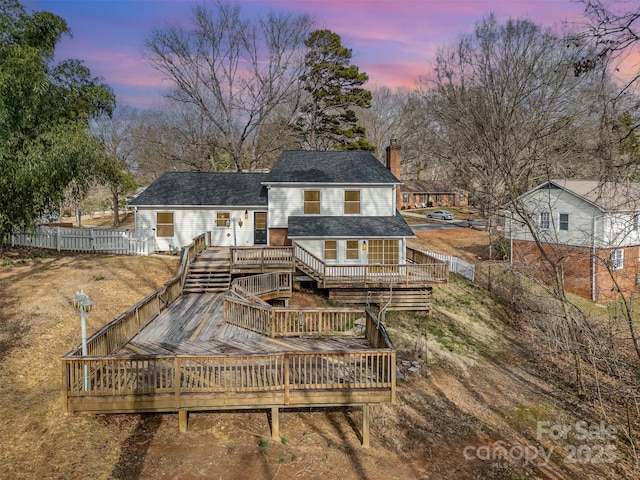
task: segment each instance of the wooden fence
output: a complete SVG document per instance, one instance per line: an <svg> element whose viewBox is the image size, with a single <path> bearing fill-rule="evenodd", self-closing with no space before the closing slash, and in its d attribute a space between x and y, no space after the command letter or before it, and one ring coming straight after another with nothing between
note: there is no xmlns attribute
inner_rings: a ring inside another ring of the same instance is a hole
<svg viewBox="0 0 640 480"><path fill-rule="evenodd" d="M129 255L148 255L154 252L154 237L138 238L133 231L126 229L48 227L40 226L31 231L10 235L11 246L21 246L37 248L52 249L59 251L93 252Z"/></svg>
<svg viewBox="0 0 640 480"><path fill-rule="evenodd" d="M190 245L183 250L179 273L163 285L162 289L151 293L115 319L107 324L87 339L87 350L89 356L100 356L111 355L116 350L128 342L165 309L181 295L186 273L190 264L198 253L206 248L206 233L195 238ZM81 345L76 348L66 356L82 356Z"/></svg>
<svg viewBox="0 0 640 480"><path fill-rule="evenodd" d="M416 263L420 263L420 259L423 258L428 257L436 259L447 264L450 272L456 273L472 281L472 283L475 279L475 265L471 263L462 260L454 256L450 256L436 253L427 250L423 251L407 248L407 254L409 258L409 251L412 251L412 259Z"/></svg>

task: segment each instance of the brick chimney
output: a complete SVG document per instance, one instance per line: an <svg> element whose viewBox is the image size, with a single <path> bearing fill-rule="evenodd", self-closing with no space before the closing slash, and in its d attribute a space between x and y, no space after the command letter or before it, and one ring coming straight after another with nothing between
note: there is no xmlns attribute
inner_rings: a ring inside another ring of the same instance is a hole
<svg viewBox="0 0 640 480"><path fill-rule="evenodd" d="M389 146L386 147L386 166L397 179L401 180L401 148L396 138L391 138ZM399 209L402 204L402 199L400 191L400 185L396 185L396 209Z"/></svg>

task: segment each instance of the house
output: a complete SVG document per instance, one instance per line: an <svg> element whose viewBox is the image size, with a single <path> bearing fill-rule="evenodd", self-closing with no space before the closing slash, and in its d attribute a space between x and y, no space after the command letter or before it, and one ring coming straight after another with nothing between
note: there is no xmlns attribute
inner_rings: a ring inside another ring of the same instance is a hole
<svg viewBox="0 0 640 480"><path fill-rule="evenodd" d="M210 231L212 246L288 246L294 242L327 263L354 264L405 264L406 238L415 236L397 209L400 162L399 146L393 142L388 149L388 169L368 151L283 151L269 173L204 172L166 172L129 204L135 211L136 231L154 232L157 251L167 251L187 245L199 234Z"/></svg>
<svg viewBox="0 0 640 480"><path fill-rule="evenodd" d="M400 189L400 199L399 206L400 210L417 208L436 207L467 206L469 202L468 192L463 190L454 188L441 182L428 180L405 180Z"/></svg>
<svg viewBox="0 0 640 480"><path fill-rule="evenodd" d="M618 293L629 294L637 290L640 282L639 270L640 246L640 183L607 183L583 180L550 180L539 185L520 196L508 207L505 216L505 227L512 244L512 257L514 262L533 264L542 261L540 251L531 232L532 227L542 242L542 248L552 259L563 263L565 290L596 301L605 301L615 298Z"/></svg>

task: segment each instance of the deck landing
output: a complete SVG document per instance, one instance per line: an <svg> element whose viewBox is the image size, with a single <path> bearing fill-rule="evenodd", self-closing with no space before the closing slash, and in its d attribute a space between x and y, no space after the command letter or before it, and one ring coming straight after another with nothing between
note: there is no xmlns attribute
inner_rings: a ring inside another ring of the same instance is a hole
<svg viewBox="0 0 640 480"><path fill-rule="evenodd" d="M305 352L342 351L354 349L372 349L366 338L350 337L320 338L271 338L224 322L223 313L223 293L214 294L185 294L164 311L119 351L115 352L116 356L136 354L174 355L178 354L197 355L230 355L267 354L289 352Z"/></svg>

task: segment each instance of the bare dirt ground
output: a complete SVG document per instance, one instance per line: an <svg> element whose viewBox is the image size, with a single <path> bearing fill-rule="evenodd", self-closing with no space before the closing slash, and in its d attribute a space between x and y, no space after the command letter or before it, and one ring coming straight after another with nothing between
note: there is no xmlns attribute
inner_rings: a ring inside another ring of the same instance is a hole
<svg viewBox="0 0 640 480"><path fill-rule="evenodd" d="M401 360L418 363L419 372L411 374L403 366L404 379L399 380L396 404L372 407L371 448L360 447L360 409L283 410L280 419L281 441L271 440L267 415L264 411L192 413L188 433L179 433L177 414L82 416L64 418L62 414L60 357L80 343L79 320L69 301L81 287L95 303L88 324L91 333L172 277L177 269L177 257L125 257L10 251L0 261L0 478L15 479L327 479L368 480L407 479L634 478L638 474L620 437L614 442L619 456L609 463L565 463L570 448L566 441L537 437L536 422L569 423L579 420L601 421L594 409L576 406L565 385L548 372L521 337L527 334L511 324L506 313L478 286L459 280L435 289L433 314L399 313L387 315L387 325ZM427 242L430 249L447 253L454 238L458 253L478 256L487 237L481 232L463 228L443 236L438 233L421 233L414 242ZM517 455L532 447L553 451L550 462ZM299 304L321 303L323 299L301 292L294 300ZM500 459L500 446L510 452Z"/></svg>

